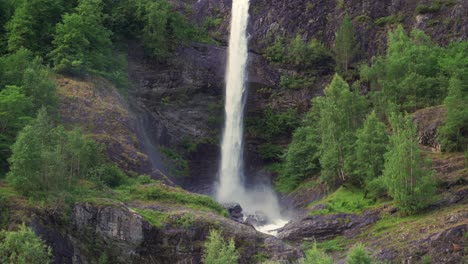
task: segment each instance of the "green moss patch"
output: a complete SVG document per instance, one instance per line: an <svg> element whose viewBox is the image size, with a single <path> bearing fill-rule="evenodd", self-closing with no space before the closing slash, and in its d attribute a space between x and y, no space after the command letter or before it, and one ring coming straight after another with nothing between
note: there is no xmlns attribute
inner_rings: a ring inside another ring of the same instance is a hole
<svg viewBox="0 0 468 264"><path fill-rule="evenodd" d="M339 213L353 213L357 214L361 213L365 210L378 204L374 200L366 198L363 190L352 188L341 187L333 193L321 200L313 203L308 206L311 207L315 205L322 204L326 205L325 209L318 210L314 210L309 213L312 215L319 215Z"/></svg>

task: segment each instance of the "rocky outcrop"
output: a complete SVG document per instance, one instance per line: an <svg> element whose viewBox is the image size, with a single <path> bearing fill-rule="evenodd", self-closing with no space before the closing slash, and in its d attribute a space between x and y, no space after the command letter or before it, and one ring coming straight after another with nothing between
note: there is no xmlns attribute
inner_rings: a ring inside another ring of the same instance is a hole
<svg viewBox="0 0 468 264"><path fill-rule="evenodd" d="M292 221L278 231L278 238L286 240L297 241L310 240L310 241L330 239L336 236L352 232L374 223L380 219L380 212L376 210L370 210L360 215L352 214L342 214L320 215L306 215Z"/></svg>
<svg viewBox="0 0 468 264"><path fill-rule="evenodd" d="M167 184L170 182L164 174L152 166L143 148L142 142L138 139L137 135L136 118L130 110L126 101L119 93L114 85L103 78L99 77L83 76L85 77L57 77L57 83L59 99L59 110L62 123L70 128L79 128L86 134L90 136L105 147L108 158L129 174L146 174L151 175L156 179L164 180Z"/></svg>
<svg viewBox="0 0 468 264"><path fill-rule="evenodd" d="M262 52L266 46L270 45L277 36L283 36L287 39L291 39L297 34L301 34L307 39L317 38L329 47L333 46L336 31L342 19L347 12L350 16L357 30L363 52L367 58L383 51L386 45L386 31L401 22L407 29L418 28L426 32L439 43L445 44L452 40L468 39L468 31L465 12L468 8L468 3L463 0L444 2L431 12L423 12L419 11L422 5L429 6L436 2L424 0L403 1L369 0L333 1L321 0L317 1L297 0L288 1L282 0L252 0L250 11L251 19L249 31L251 38L249 47L257 52ZM226 43L228 38L231 2L230 0L200 0L192 4L191 20L201 25L209 18L221 18L222 22L218 27L211 29L219 40ZM181 7L180 3L175 5Z"/></svg>
<svg viewBox="0 0 468 264"><path fill-rule="evenodd" d="M417 125L419 144L420 144L429 148L435 152L441 152L441 146L438 140L438 133L437 129L442 125L446 112L445 107L441 106L427 108L419 110L412 114L412 119Z"/></svg>
<svg viewBox="0 0 468 264"><path fill-rule="evenodd" d="M87 203L79 203L75 205L69 222L64 223L59 215L43 215L30 224L36 231L52 248L56 263L93 263L105 255L109 262L116 263L201 263L203 251L203 244L211 229L217 229L221 231L225 239L233 238L241 256L240 263L255 263L255 255L260 254L274 260L284 263L288 263L301 257L301 251L284 243L277 238L257 232L253 227L245 225L208 211L198 211L183 207L163 204L142 204L134 203L130 205L110 200L99 200L99 202ZM137 210L152 210L157 215L162 215L161 224L155 225Z"/></svg>

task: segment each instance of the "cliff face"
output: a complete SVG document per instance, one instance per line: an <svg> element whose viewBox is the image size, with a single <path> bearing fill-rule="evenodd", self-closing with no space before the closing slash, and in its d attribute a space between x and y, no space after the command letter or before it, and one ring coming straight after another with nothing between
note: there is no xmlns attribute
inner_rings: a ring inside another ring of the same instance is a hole
<svg viewBox="0 0 468 264"><path fill-rule="evenodd" d="M468 2L461 0L440 2L434 1L330 1L320 0L316 1L296 0L291 1L269 0L252 0L250 10L249 41L250 55L246 120L260 121L266 109L281 112L291 109L297 109L298 115L308 110L311 98L320 94L332 77L326 71L316 78L313 84L301 89L286 89L281 87L280 80L281 75L296 72L290 65L271 64L263 58L262 53L281 35L287 42L300 33L307 41L315 37L331 49L334 44L335 33L345 14L349 14L357 31L361 49L361 59L365 61L385 50L387 32L401 22L407 29L418 28L426 32L437 42L445 44L453 40L467 39L468 33L467 25L463 10L468 10ZM164 64L146 59L139 48L130 47L130 75L134 91L133 95L141 112L148 116L146 130L150 132L149 136L155 145L161 145L174 149L189 162L190 172L183 173L185 177L175 179L176 182L191 190L207 193L215 179L219 158L219 145L223 119L224 69L226 58L226 47L229 33L231 0L203 0L197 1L183 0L172 0L174 7L186 14L191 22L207 29L212 37L218 41L220 45L191 44L178 48L172 57ZM261 175L264 161L259 153L259 148L266 140L260 135L246 133L246 146L247 175ZM290 134L286 134L273 140L275 144L284 146L290 141ZM430 13L422 7L430 7Z"/></svg>
<svg viewBox="0 0 468 264"><path fill-rule="evenodd" d="M283 36L287 39L291 39L297 34L301 34L307 39L315 38L325 43L329 47L333 46L336 31L339 26L344 15L348 13L353 20L364 52L367 58L383 51L385 47L387 30L396 24L401 23L408 29L417 28L426 32L437 42L445 44L453 40L467 39L468 31L465 14L468 7L468 3L462 0L444 1L412 0L408 1L396 0L379 0L375 1L367 0L334 1L320 0L313 1L301 0L286 1L282 0L252 0L250 11L251 19L249 32L251 35L250 48L259 53L278 36ZM218 28L213 30L219 31L220 40L227 44L229 26L231 1L201 0L193 4L192 20L200 24L204 23L207 17L222 18L222 22ZM430 12L422 7L433 7Z"/></svg>
<svg viewBox="0 0 468 264"><path fill-rule="evenodd" d="M135 203L126 204L110 200L103 200L90 203L79 203L74 206L72 213L68 222L64 222L62 215L42 212L29 224L51 247L54 253L55 263L71 263L76 264L95 263L105 255L109 263L200 263L203 250L203 244L211 229L222 230L224 238L233 238L241 255L240 263L255 263L255 255L263 254L275 260L288 262L298 258L303 254L298 250L285 244L278 239L258 233L253 227L241 224L211 212L195 210L189 208L161 203L139 204ZM164 221L156 225L136 211L148 210L165 216Z"/></svg>

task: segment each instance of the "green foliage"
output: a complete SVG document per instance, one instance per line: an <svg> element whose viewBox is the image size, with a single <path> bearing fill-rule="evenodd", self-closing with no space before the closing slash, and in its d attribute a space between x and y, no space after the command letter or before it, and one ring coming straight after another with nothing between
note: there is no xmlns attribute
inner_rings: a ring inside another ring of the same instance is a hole
<svg viewBox="0 0 468 264"><path fill-rule="evenodd" d="M310 205L322 204L326 205L326 209L312 211L311 214L316 215L328 214L343 213L355 213L357 214L362 212L375 204L372 199L366 198L363 190L355 188L346 188L342 186L333 193L329 195L325 198Z"/></svg>
<svg viewBox="0 0 468 264"><path fill-rule="evenodd" d="M119 199L126 201L136 200L149 201L157 200L158 201L169 201L171 202L185 205L199 209L208 209L226 217L227 215L226 209L208 196L193 194L180 189L169 188L161 184L153 183L155 184L143 185L124 185L115 190L119 195Z"/></svg>
<svg viewBox="0 0 468 264"><path fill-rule="evenodd" d="M110 38L113 33L102 25L104 19L102 0L81 0L74 13L64 15L61 23L57 24L56 29L56 34L53 42L54 48L50 55L57 71L62 72L81 72L91 70L105 70L110 68L109 59L111 52L112 43Z"/></svg>
<svg viewBox="0 0 468 264"><path fill-rule="evenodd" d="M355 92L350 91L348 84L338 75L335 76L330 85L325 88L325 97L318 97L313 100L313 104L319 112L319 116L318 120L320 140L320 162L322 170L321 174L323 179L332 186L347 180L347 176L345 172L345 166L353 151L353 144L355 140L355 132L360 126L364 118L367 108L367 103L364 97Z"/></svg>
<svg viewBox="0 0 468 264"><path fill-rule="evenodd" d="M190 173L190 168L188 162L188 161L175 151L171 149L164 147L160 147L160 149L164 157L163 156L164 161L169 168L171 174L176 177L184 177L189 175Z"/></svg>
<svg viewBox="0 0 468 264"><path fill-rule="evenodd" d="M445 49L442 49L436 45L421 31L417 30L413 30L410 37L405 33L404 28L400 26L393 32L389 32L388 39L388 48L385 56L378 58L370 68L366 66L361 68L361 78L369 83L373 92L372 97L377 108L384 108L390 103L397 105L400 109L411 111L425 107L440 104L446 94L448 83L448 77L455 75L464 74L466 71L466 60L467 48L460 44L452 45ZM381 112L385 110L378 110Z"/></svg>
<svg viewBox="0 0 468 264"><path fill-rule="evenodd" d="M443 150L447 151L468 150L468 85L466 81L462 81L453 77L450 81L448 95L444 101L444 104L447 109L447 115L443 126L439 128L439 137Z"/></svg>
<svg viewBox="0 0 468 264"><path fill-rule="evenodd" d="M85 177L91 169L95 166L99 156L99 149L93 141L85 137L78 131L66 132L63 127L54 127L49 119L44 108L39 111L37 118L20 132L17 139L12 148L12 155L10 159L10 171L7 176L9 181L15 189L27 196L39 197L58 192L72 189L76 180Z"/></svg>
<svg viewBox="0 0 468 264"><path fill-rule="evenodd" d="M315 39L311 39L308 43L305 42L302 36L298 34L295 38L291 40L289 44L286 47L285 41L283 37L278 37L271 46L267 47L265 51L265 56L270 62L284 63L288 63L301 70L313 71L311 75L315 75L318 73L329 72L333 65L333 59L331 54L325 46ZM284 80L285 83L288 80Z"/></svg>
<svg viewBox="0 0 468 264"><path fill-rule="evenodd" d="M354 245L350 252L348 254L346 259L346 263L349 264L371 264L375 263L375 262L370 254L366 249L363 244L359 243L355 245Z"/></svg>
<svg viewBox="0 0 468 264"><path fill-rule="evenodd" d="M426 255L421 258L421 263L424 264L431 264L432 262L432 257L430 255Z"/></svg>
<svg viewBox="0 0 468 264"><path fill-rule="evenodd" d="M216 230L211 230L209 235L204 245L203 263L208 264L235 264L239 262L239 254L236 249L233 239L230 239L229 243L226 243L220 232Z"/></svg>
<svg viewBox="0 0 468 264"><path fill-rule="evenodd" d="M30 113L33 106L30 98L25 95L20 87L14 86L7 86L4 90L0 91L0 155L1 159L0 164L0 171L5 171L7 167L6 159L11 154L10 147L14 142L18 131L30 120Z"/></svg>
<svg viewBox="0 0 468 264"><path fill-rule="evenodd" d="M319 242L316 243L318 248L323 251L327 253L332 252L337 252L344 251L345 249L344 245L346 240L347 239L341 236L339 236L332 239Z"/></svg>
<svg viewBox="0 0 468 264"><path fill-rule="evenodd" d="M296 74L291 75L287 74L286 75L282 75L280 79L280 86L289 89L300 89L309 88L313 86L315 79L315 77L302 76L296 73Z"/></svg>
<svg viewBox="0 0 468 264"><path fill-rule="evenodd" d="M384 182L390 195L394 200L399 209L405 213L414 213L426 207L431 201L434 196L435 190L435 184L432 178L433 171L428 169L428 162L422 158L418 144L416 126L408 115L404 117L398 114L390 114L390 120L392 127L392 134L390 138L389 152L385 156L385 165L383 175Z"/></svg>
<svg viewBox="0 0 468 264"><path fill-rule="evenodd" d="M151 55L157 59L162 60L166 59L175 46L186 41L191 40L206 41L206 33L195 27L187 23L184 16L180 13L174 10L170 3L165 0L158 0L154 1L146 0L136 1L137 8L137 12L136 16L138 20L143 26L142 32L141 34L144 45Z"/></svg>
<svg viewBox="0 0 468 264"><path fill-rule="evenodd" d="M180 226L187 229L188 228L190 228L194 223L194 218L193 214L189 213L187 213L177 218L172 222L178 226Z"/></svg>
<svg viewBox="0 0 468 264"><path fill-rule="evenodd" d="M347 74L349 66L353 63L359 54L360 49L359 44L357 37L357 33L353 26L352 22L347 13L346 14L336 34L335 45L335 56L337 71L342 74Z"/></svg>
<svg viewBox="0 0 468 264"><path fill-rule="evenodd" d="M291 144L289 145L284 157L284 162L280 174L275 183L275 188L279 191L285 193L293 191L302 181L318 173L320 169L319 158L320 137L318 124L317 122L318 116L315 109L313 107L305 118L301 127L297 128L293 135Z"/></svg>
<svg viewBox="0 0 468 264"><path fill-rule="evenodd" d="M419 4L416 8L416 12L419 14L426 14L439 12L442 7L442 1L435 1L430 4L431 5L423 4Z"/></svg>
<svg viewBox="0 0 468 264"><path fill-rule="evenodd" d="M378 19L374 21L375 24L382 27L386 25L395 25L400 23L403 22L404 16L401 14L397 15L392 15L378 18Z"/></svg>
<svg viewBox="0 0 468 264"><path fill-rule="evenodd" d="M93 167L88 174L89 177L99 181L112 188L120 186L127 183L128 176L115 164L101 164L101 165ZM81 147L80 144L76 146ZM87 153L82 153L85 154Z"/></svg>
<svg viewBox="0 0 468 264"><path fill-rule="evenodd" d="M37 58L24 70L23 79L23 88L27 96L31 98L34 106L34 110L37 111L42 107L46 107L50 111L54 111L57 105L57 101L56 88L54 81L50 78L50 69L47 67L41 64L41 60Z"/></svg>
<svg viewBox="0 0 468 264"><path fill-rule="evenodd" d="M15 52L23 48L28 49L40 55L46 55L50 50L51 42L53 38L55 24L60 21L61 14L65 11L66 6L62 0L30 0L26 1L21 1L14 14L7 24L6 26L8 43L8 50L11 52Z"/></svg>
<svg viewBox="0 0 468 264"><path fill-rule="evenodd" d="M290 108L285 111L277 111L270 107L267 107L261 116L254 119L248 119L246 127L247 127L247 131L251 136L260 137L268 141L275 138L282 136L287 136L296 128L300 121L297 110L294 108Z"/></svg>
<svg viewBox="0 0 468 264"><path fill-rule="evenodd" d="M22 86L24 83L23 78L25 70L28 68L30 63L34 60L34 56L31 51L23 48L16 52L2 57L0 57L0 89L2 89L7 85L11 85Z"/></svg>
<svg viewBox="0 0 468 264"><path fill-rule="evenodd" d="M356 131L356 140L353 153L349 163L346 164L346 170L351 176L350 178L351 182L358 186L368 187L369 182L381 175L383 170L384 160L383 156L386 152L388 138L385 127L385 124L379 121L374 111L366 117L366 119L362 128L361 128Z"/></svg>
<svg viewBox="0 0 468 264"><path fill-rule="evenodd" d="M334 262L332 257L327 255L319 249L318 248L316 243L314 243L313 247L309 250L305 252L305 258L300 261L301 264L333 264Z"/></svg>
<svg viewBox="0 0 468 264"><path fill-rule="evenodd" d="M273 44L272 45L267 47L265 51L265 56L269 61L274 62L280 63L284 61L285 51L285 43L284 38L280 36L281 37L276 38Z"/></svg>
<svg viewBox="0 0 468 264"><path fill-rule="evenodd" d="M140 214L147 221L153 226L159 228L163 228L167 220L168 216L168 215L163 212L158 211L150 209L140 209L134 208L134 210Z"/></svg>
<svg viewBox="0 0 468 264"><path fill-rule="evenodd" d="M51 250L39 237L37 237L31 229L22 224L18 231L0 231L0 262L5 263L28 264L49 264L52 255Z"/></svg>

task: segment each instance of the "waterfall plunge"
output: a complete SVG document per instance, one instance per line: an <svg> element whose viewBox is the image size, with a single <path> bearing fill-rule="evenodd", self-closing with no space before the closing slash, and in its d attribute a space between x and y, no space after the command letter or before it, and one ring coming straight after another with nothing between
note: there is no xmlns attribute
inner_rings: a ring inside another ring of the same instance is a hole
<svg viewBox="0 0 468 264"><path fill-rule="evenodd" d="M255 188L247 190L244 185L243 180L243 115L246 98L246 69L248 58L248 45L247 28L249 16L249 0L233 0L231 26L226 77L225 112L225 125L222 146L221 164L217 194L218 201L223 202L236 202L240 204L244 210L244 213L254 213L261 210L270 220L270 224L256 228L263 232L277 228L287 223L281 218L278 200L270 186L258 186Z"/></svg>

